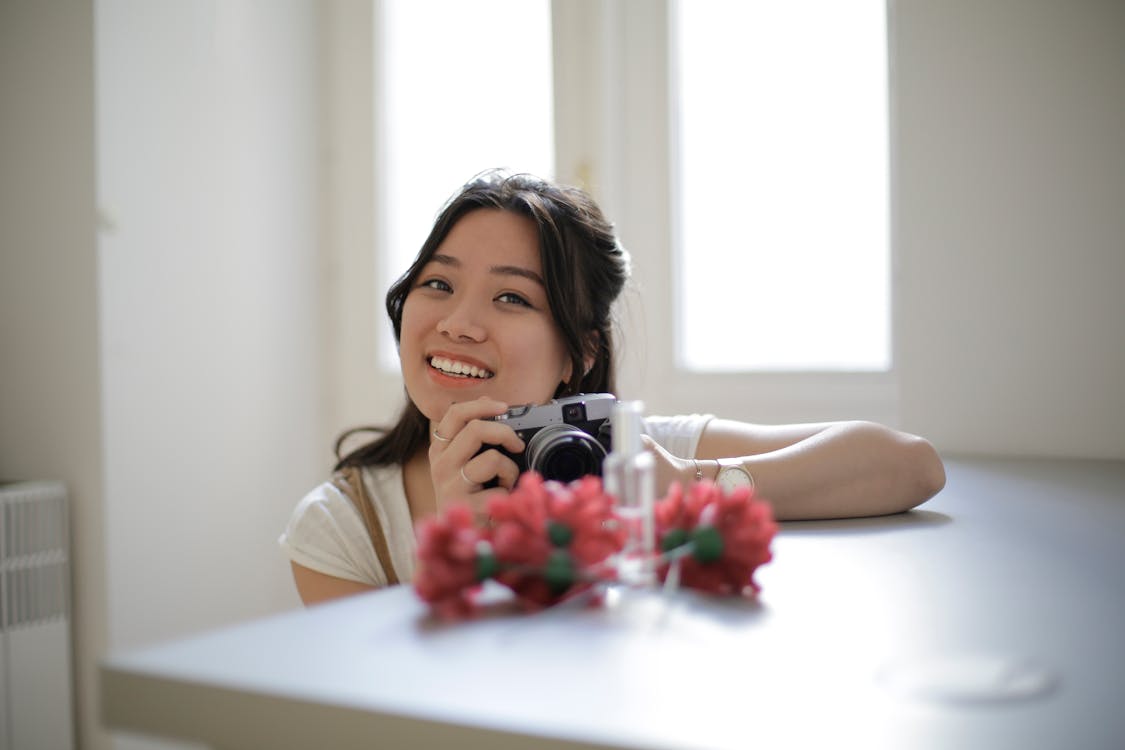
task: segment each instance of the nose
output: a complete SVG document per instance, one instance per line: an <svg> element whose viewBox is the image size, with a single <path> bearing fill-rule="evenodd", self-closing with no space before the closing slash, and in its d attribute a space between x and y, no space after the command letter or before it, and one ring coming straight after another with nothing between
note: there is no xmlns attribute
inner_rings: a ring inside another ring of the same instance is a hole
<svg viewBox="0 0 1125 750"><path fill-rule="evenodd" d="M439 320L437 328L441 334L453 340L460 341L483 342L488 336L485 328L480 322L480 316L469 301L463 301L449 310L448 314Z"/></svg>

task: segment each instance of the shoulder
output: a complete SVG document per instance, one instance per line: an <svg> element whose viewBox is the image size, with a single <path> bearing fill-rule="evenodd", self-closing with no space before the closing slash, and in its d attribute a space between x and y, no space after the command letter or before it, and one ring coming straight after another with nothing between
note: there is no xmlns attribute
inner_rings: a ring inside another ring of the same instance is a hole
<svg viewBox="0 0 1125 750"><path fill-rule="evenodd" d="M352 516L359 516L347 495L336 481L330 480L319 485L307 493L299 502L291 515L290 524L305 522L310 519L333 519L344 522L350 521Z"/></svg>
<svg viewBox="0 0 1125 750"><path fill-rule="evenodd" d="M363 467L360 472L368 495L376 506L386 510L400 501L405 502L405 495L402 482L403 478L403 472L402 467L396 464L387 466L371 466Z"/></svg>
<svg viewBox="0 0 1125 750"><path fill-rule="evenodd" d="M390 562L400 582L412 580L416 551L414 524L405 490L402 465L366 467L361 472L366 491L377 514L390 557Z"/></svg>
<svg viewBox="0 0 1125 750"><path fill-rule="evenodd" d="M302 498L292 512L281 540L283 545L291 549L301 549L314 544L321 545L330 541L338 544L342 541L356 537L361 538L365 531L359 511L336 481L328 481L317 486ZM299 558L295 561L305 564Z"/></svg>
<svg viewBox="0 0 1125 750"><path fill-rule="evenodd" d="M697 436L701 434L709 423L714 419L714 415L694 413L690 414L666 416L658 415L646 416L643 420L645 432L657 442L661 442L665 439L673 439L680 436Z"/></svg>
<svg viewBox="0 0 1125 750"><path fill-rule="evenodd" d="M647 416L643 419L645 432L659 445L674 455L690 458L694 456L700 439L707 425L715 418L711 414L687 414L670 416Z"/></svg>
<svg viewBox="0 0 1125 750"><path fill-rule="evenodd" d="M367 528L359 510L337 480L321 483L304 496L294 509L279 543L292 561L318 572L371 585L386 585L387 577L375 555ZM398 467L364 468L361 473L367 494L382 518L398 516L398 504L404 504L406 499L396 497L393 489L396 485L394 478L402 476Z"/></svg>

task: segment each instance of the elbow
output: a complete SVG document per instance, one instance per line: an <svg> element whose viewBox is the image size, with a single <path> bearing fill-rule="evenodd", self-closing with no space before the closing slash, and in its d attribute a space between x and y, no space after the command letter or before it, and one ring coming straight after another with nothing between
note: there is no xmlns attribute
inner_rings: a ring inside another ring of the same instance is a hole
<svg viewBox="0 0 1125 750"><path fill-rule="evenodd" d="M876 452L882 454L882 484L880 513L898 513L908 511L924 503L936 495L944 488L946 481L945 467L941 458L931 443L923 438L879 425L863 423L881 448Z"/></svg>
<svg viewBox="0 0 1125 750"><path fill-rule="evenodd" d="M945 487L946 475L943 461L931 443L922 438L911 436L906 447L904 461L905 476L907 477L907 492L909 503L907 509L920 505L939 493Z"/></svg>

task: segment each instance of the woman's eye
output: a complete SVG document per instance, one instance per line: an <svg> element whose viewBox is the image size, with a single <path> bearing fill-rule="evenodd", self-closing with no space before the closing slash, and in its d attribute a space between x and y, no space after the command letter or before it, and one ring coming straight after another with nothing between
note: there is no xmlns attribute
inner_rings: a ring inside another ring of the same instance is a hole
<svg viewBox="0 0 1125 750"><path fill-rule="evenodd" d="M427 288L442 291L451 291L452 287L446 282L440 279L429 279L419 284L419 288Z"/></svg>
<svg viewBox="0 0 1125 750"><path fill-rule="evenodd" d="M532 305L523 297L517 294L511 292L507 292L498 296L496 300L509 304L514 304L529 307Z"/></svg>

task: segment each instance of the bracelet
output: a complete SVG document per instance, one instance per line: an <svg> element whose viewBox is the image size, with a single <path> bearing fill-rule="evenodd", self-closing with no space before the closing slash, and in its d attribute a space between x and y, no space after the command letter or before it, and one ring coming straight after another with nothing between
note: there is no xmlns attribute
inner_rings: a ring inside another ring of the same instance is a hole
<svg viewBox="0 0 1125 750"><path fill-rule="evenodd" d="M692 460L695 468L695 481L697 482L702 481L703 478L702 469L697 459L693 458Z"/></svg>

